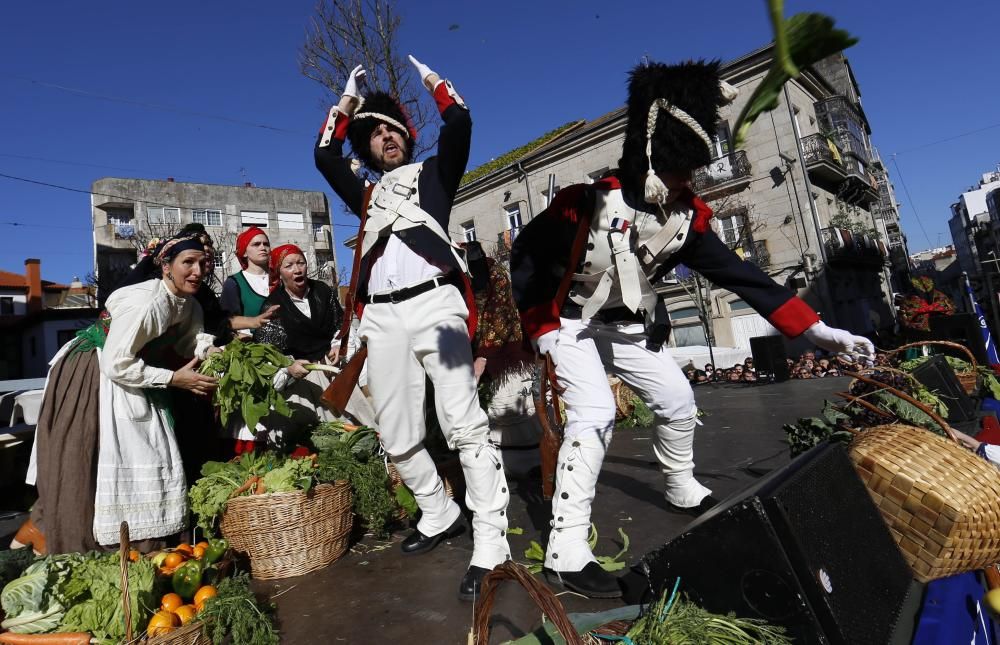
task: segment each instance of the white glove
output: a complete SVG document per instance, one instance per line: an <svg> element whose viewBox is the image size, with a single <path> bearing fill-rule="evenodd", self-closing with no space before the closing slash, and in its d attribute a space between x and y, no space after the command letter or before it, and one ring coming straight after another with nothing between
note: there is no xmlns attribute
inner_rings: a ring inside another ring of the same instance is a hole
<svg viewBox="0 0 1000 645"><path fill-rule="evenodd" d="M411 55L407 55L410 61L416 69L421 81L428 90L433 91L436 84L441 77L427 66L420 62L414 57Z"/></svg>
<svg viewBox="0 0 1000 645"><path fill-rule="evenodd" d="M813 325L804 332L805 338L815 345L828 351L837 353L853 359L860 359L867 362L873 361L875 352L873 343L866 338L852 334L848 331L827 326L824 322L820 321Z"/></svg>
<svg viewBox="0 0 1000 645"><path fill-rule="evenodd" d="M548 355L551 359L553 364L557 364L556 354L555 352L557 344L559 332L558 330L553 330L543 334L537 338L530 339L532 346L541 357Z"/></svg>
<svg viewBox="0 0 1000 645"><path fill-rule="evenodd" d="M350 73L345 86L342 96L356 99L360 99L359 83L362 82L367 72L364 70L362 65L357 65Z"/></svg>

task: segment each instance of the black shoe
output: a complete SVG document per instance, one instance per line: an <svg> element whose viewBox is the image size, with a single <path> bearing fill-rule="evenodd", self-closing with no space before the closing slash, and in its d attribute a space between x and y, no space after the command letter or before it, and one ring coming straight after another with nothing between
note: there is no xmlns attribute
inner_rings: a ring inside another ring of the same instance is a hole
<svg viewBox="0 0 1000 645"><path fill-rule="evenodd" d="M460 535L465 529L465 524L461 516L453 525L444 531L433 536L426 536L416 529L409 536L405 538L401 544L401 549L404 554L412 555L424 553L431 551L440 542L445 539L451 538Z"/></svg>
<svg viewBox="0 0 1000 645"><path fill-rule="evenodd" d="M718 504L719 500L708 494L697 506L691 507L680 507L667 501L667 508L674 512L689 515L695 517L699 516Z"/></svg>
<svg viewBox="0 0 1000 645"><path fill-rule="evenodd" d="M458 594L459 599L465 601L473 601L480 596L483 577L491 570L476 566L470 566L460 583Z"/></svg>
<svg viewBox="0 0 1000 645"><path fill-rule="evenodd" d="M556 572L546 568L544 571L546 578L549 583L581 594L589 598L618 598L622 596L622 591L617 578L606 571L596 562L591 561L582 570L574 572Z"/></svg>

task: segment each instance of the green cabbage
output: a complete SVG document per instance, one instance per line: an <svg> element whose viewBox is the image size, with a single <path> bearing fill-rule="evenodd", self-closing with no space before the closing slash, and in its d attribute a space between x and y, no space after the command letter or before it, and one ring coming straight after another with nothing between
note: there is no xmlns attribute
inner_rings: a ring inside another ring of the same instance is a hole
<svg viewBox="0 0 1000 645"><path fill-rule="evenodd" d="M29 566L20 577L8 583L0 593L0 603L7 618L0 625L4 629L17 633L30 634L52 632L58 627L72 599L71 592L66 589L71 578L73 561L81 556L64 555L48 557Z"/></svg>

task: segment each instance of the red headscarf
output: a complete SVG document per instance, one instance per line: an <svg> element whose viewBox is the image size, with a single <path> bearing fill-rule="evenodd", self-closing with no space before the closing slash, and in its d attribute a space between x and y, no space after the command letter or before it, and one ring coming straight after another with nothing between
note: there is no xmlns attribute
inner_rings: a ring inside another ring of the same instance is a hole
<svg viewBox="0 0 1000 645"><path fill-rule="evenodd" d="M237 258L242 268L245 269L248 267L248 261L245 256L248 247L251 241L258 235L268 235L265 231L255 226L251 226L239 235L236 242L236 252Z"/></svg>
<svg viewBox="0 0 1000 645"><path fill-rule="evenodd" d="M270 291L274 291L280 283L280 277L279 268L284 259L291 254L300 254L304 259L305 255L299 247L293 244L284 244L271 250L270 261Z"/></svg>

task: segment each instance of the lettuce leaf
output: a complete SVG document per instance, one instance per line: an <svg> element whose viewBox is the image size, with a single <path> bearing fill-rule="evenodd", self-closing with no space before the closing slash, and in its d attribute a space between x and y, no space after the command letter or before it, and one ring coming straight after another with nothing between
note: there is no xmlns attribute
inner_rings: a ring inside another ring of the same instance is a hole
<svg viewBox="0 0 1000 645"><path fill-rule="evenodd" d="M52 632L57 628L65 613L70 600L65 588L71 576L73 560L82 556L64 556L56 555L41 560L27 567L21 576L8 583L0 593L0 601L6 618L0 625L4 629L17 633L31 634Z"/></svg>

